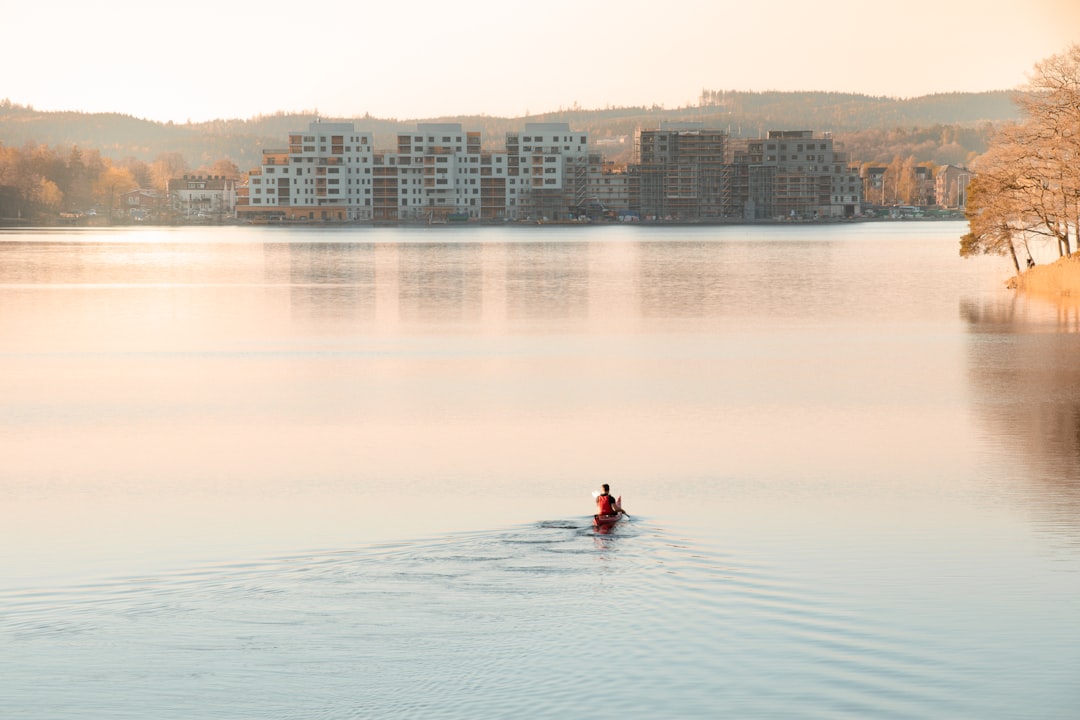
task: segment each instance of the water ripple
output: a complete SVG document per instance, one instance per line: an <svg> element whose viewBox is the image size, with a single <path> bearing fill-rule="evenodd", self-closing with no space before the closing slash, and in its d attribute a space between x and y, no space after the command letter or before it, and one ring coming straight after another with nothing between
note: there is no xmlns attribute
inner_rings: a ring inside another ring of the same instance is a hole
<svg viewBox="0 0 1080 720"><path fill-rule="evenodd" d="M739 550L720 552L692 538L678 537L642 518L601 536L581 521L554 521L489 533L467 534L389 546L272 559L83 586L65 591L8 593L0 623L5 646L0 714L6 718L71 717L399 718L604 717L744 717L915 718L972 716L970 667L943 654L934 638L862 618L835 598L821 596Z"/></svg>

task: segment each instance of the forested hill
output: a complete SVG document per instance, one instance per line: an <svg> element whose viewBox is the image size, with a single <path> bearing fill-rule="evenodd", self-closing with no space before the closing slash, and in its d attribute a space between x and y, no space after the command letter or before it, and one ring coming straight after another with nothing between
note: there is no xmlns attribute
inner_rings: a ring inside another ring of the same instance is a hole
<svg viewBox="0 0 1080 720"><path fill-rule="evenodd" d="M846 141L854 159L869 162L890 161L895 155L913 155L920 161L955 162L982 151L993 126L1019 117L1010 92L956 93L901 99L839 93L807 92L741 92L705 90L697 106L674 109L635 107L588 110L576 108L521 118L477 116L399 120L371 118L321 118L325 121L353 121L359 129L373 132L377 148L395 148L397 132L413 130L417 122L460 122L467 129L482 130L486 147L501 150L506 132L521 130L525 122L569 122L574 130L588 131L594 140L608 140L600 149L613 160L629 161L635 129L656 127L662 122L696 121L744 137L761 136L769 129L807 129L832 132L838 140ZM0 143L12 148L29 142L52 146L74 146L99 150L102 155L117 160L132 158L149 162L164 153L181 153L192 168L229 158L243 170L259 165L262 149L283 148L289 131L306 129L316 113L279 113L251 118L182 124L153 122L124 115L41 111L0 100Z"/></svg>

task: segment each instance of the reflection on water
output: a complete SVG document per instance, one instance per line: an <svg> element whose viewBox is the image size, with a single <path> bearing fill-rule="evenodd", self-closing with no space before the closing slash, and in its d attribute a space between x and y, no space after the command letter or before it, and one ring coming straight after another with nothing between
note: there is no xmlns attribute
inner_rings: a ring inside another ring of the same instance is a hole
<svg viewBox="0 0 1080 720"><path fill-rule="evenodd" d="M991 441L1020 462L1043 523L1059 537L1066 528L1065 539L1080 545L1080 334L1075 304L1068 299L1060 303L1015 294L1005 298L965 299L960 308L969 326L969 371L976 413Z"/></svg>
<svg viewBox="0 0 1080 720"><path fill-rule="evenodd" d="M963 261L955 253L962 223L881 223L832 226L407 230L248 228L13 233L0 236L0 636L0 717L563 717L583 714L622 717L1072 717L1080 668L1078 506L1080 386L1075 311L1034 305L1004 289L1008 268L990 257ZM606 481L626 497L635 517L604 536L590 529L591 489ZM611 704L592 705L599 672L620 690Z"/></svg>
<svg viewBox="0 0 1080 720"><path fill-rule="evenodd" d="M639 285L641 311L642 317L709 317L721 315L724 308L725 286L731 282L733 273L728 264L729 248L719 243L677 243L678 252L671 252L667 244L655 243L640 244L636 249L639 254Z"/></svg>
<svg viewBox="0 0 1080 720"><path fill-rule="evenodd" d="M371 245L363 244L329 242L311 245L296 245L288 243L266 244L263 248L265 259L265 270L262 278L252 278L252 282L265 282L269 284L285 284L289 289L291 307L299 322L317 322L326 318L346 322L370 322L374 319L375 297L375 274L374 249Z"/></svg>

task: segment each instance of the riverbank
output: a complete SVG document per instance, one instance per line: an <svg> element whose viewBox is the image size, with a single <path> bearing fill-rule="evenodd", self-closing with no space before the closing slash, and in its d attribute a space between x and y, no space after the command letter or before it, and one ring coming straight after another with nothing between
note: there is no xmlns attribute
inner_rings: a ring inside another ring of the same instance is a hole
<svg viewBox="0 0 1080 720"><path fill-rule="evenodd" d="M1036 265L1010 280L1009 287L1018 289L1028 293L1054 298L1067 297L1080 298L1080 251L1046 265Z"/></svg>

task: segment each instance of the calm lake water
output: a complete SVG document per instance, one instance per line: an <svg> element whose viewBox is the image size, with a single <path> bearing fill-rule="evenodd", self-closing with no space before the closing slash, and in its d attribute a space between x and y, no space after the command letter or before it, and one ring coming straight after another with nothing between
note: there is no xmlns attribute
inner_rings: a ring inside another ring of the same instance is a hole
<svg viewBox="0 0 1080 720"><path fill-rule="evenodd" d="M959 222L774 227L325 229L241 228L10 231L0 234L0 716L8 720L67 718L1052 718L1080 718L1080 310L1006 291L1007 260L958 258ZM593 532L591 491L607 481L633 516L606 535Z"/></svg>

